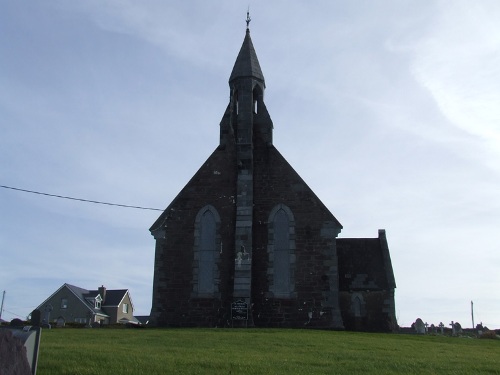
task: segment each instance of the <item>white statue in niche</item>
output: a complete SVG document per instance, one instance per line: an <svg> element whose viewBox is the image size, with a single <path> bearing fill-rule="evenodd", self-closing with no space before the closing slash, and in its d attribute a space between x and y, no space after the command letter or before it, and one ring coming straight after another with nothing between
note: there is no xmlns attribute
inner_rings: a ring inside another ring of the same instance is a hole
<svg viewBox="0 0 500 375"><path fill-rule="evenodd" d="M249 255L250 255L246 250L244 245L241 245L240 247L240 251L237 252L235 261L238 267L241 267L242 261L245 260L250 260Z"/></svg>

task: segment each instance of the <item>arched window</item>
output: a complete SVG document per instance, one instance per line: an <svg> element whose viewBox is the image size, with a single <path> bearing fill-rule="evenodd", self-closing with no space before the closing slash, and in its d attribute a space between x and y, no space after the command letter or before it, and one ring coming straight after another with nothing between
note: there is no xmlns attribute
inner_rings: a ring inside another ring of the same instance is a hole
<svg viewBox="0 0 500 375"><path fill-rule="evenodd" d="M261 87L257 84L253 90L252 94L253 98L253 111L255 114L259 113L259 107L261 104L263 100L263 92Z"/></svg>
<svg viewBox="0 0 500 375"><path fill-rule="evenodd" d="M234 107L233 109L235 114L238 115L239 113L239 95L237 90L234 90L233 95L233 103Z"/></svg>
<svg viewBox="0 0 500 375"><path fill-rule="evenodd" d="M205 297L214 296L218 291L218 285L215 283L218 278L218 269L217 265L219 260L219 253L217 250L217 243L221 243L218 234L218 227L220 224L220 219L218 214L214 207L208 205L198 212L195 223L195 241L194 258L195 260L193 272L194 283L193 284L193 291L196 297Z"/></svg>
<svg viewBox="0 0 500 375"><path fill-rule="evenodd" d="M275 298L291 298L295 289L294 273L295 265L295 235L294 228L295 224L292 212L287 206L281 204L272 209L269 219L268 235L269 241L268 247L269 259L270 290Z"/></svg>
<svg viewBox="0 0 500 375"><path fill-rule="evenodd" d="M355 318L356 317L360 317L361 315L361 302L359 297L357 296L353 299L352 304L354 306L352 306Z"/></svg>
<svg viewBox="0 0 500 375"><path fill-rule="evenodd" d="M351 297L351 311L354 317L360 317L364 316L364 314L365 306L364 308L365 302L363 296L359 293L354 293Z"/></svg>

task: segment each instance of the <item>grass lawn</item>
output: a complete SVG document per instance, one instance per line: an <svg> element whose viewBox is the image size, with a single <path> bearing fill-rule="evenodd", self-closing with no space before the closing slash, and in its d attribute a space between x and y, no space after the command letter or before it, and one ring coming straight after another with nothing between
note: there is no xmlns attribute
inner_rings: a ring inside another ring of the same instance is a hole
<svg viewBox="0 0 500 375"><path fill-rule="evenodd" d="M61 329L43 330L37 375L80 374L285 374L358 374L362 373L391 374L500 374L500 340L486 340L432 336L339 332L306 330L256 329Z"/></svg>

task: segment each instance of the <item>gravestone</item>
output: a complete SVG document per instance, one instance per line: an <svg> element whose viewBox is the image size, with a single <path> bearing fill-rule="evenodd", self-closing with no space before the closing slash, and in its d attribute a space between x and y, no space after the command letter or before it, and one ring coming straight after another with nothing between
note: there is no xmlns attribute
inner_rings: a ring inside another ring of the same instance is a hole
<svg viewBox="0 0 500 375"><path fill-rule="evenodd" d="M426 329L425 326L424 321L423 323L422 319L418 318L415 322L415 329L418 334L425 334Z"/></svg>
<svg viewBox="0 0 500 375"><path fill-rule="evenodd" d="M476 325L476 329L479 336L480 335L483 333L483 328L482 321L481 323Z"/></svg>
<svg viewBox="0 0 500 375"><path fill-rule="evenodd" d="M31 324L34 326L40 326L41 322L41 311L38 309L36 309L32 311L31 316Z"/></svg>
<svg viewBox="0 0 500 375"><path fill-rule="evenodd" d="M50 314L53 310L53 308L51 304L47 304L44 309L44 317L42 321L42 324L47 327L50 328Z"/></svg>
<svg viewBox="0 0 500 375"><path fill-rule="evenodd" d="M7 375L15 375L20 374L27 375L32 373L28 360L26 348L21 340L13 335L13 331L6 329L0 329L0 374Z"/></svg>
<svg viewBox="0 0 500 375"><path fill-rule="evenodd" d="M444 332L444 325L441 321L439 325L440 331L440 333L443 334Z"/></svg>
<svg viewBox="0 0 500 375"><path fill-rule="evenodd" d="M21 375L36 374L41 332L41 327L26 326L24 327L0 327L0 375Z"/></svg>

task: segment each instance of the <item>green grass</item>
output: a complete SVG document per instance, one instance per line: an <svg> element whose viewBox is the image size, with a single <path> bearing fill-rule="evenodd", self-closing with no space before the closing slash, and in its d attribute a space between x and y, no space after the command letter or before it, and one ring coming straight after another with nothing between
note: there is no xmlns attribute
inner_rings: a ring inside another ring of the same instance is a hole
<svg viewBox="0 0 500 375"><path fill-rule="evenodd" d="M37 375L82 374L262 374L417 374L500 374L500 340L484 340L450 337L320 331L309 330L247 329L51 329L42 332Z"/></svg>

